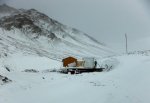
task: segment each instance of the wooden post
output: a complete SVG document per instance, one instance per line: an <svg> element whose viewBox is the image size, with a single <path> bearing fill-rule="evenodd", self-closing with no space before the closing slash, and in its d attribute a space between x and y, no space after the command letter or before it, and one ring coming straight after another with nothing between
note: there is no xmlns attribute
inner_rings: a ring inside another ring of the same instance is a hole
<svg viewBox="0 0 150 103"><path fill-rule="evenodd" d="M125 34L126 44L126 54L128 54L128 45L127 34Z"/></svg>

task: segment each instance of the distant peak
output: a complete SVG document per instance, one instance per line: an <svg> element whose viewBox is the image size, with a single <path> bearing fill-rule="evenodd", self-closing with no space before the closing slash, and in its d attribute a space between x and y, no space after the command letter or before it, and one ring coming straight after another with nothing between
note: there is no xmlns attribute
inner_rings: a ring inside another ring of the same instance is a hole
<svg viewBox="0 0 150 103"><path fill-rule="evenodd" d="M0 4L0 13L11 13L9 14L20 11L18 10L17 9L10 6L6 4L2 4L1 6Z"/></svg>
<svg viewBox="0 0 150 103"><path fill-rule="evenodd" d="M2 4L1 3L0 8L13 8L11 7L6 4Z"/></svg>
<svg viewBox="0 0 150 103"><path fill-rule="evenodd" d="M8 5L4 3L5 4L1 4L4 6L8 6Z"/></svg>
<svg viewBox="0 0 150 103"><path fill-rule="evenodd" d="M10 7L8 5L4 3L5 4L1 4L0 6L5 7Z"/></svg>
<svg viewBox="0 0 150 103"><path fill-rule="evenodd" d="M28 9L31 11L36 11L38 10L31 8L33 9Z"/></svg>
<svg viewBox="0 0 150 103"><path fill-rule="evenodd" d="M8 5L4 3L5 4L0 4L0 8L3 9L16 9L17 11L17 9Z"/></svg>

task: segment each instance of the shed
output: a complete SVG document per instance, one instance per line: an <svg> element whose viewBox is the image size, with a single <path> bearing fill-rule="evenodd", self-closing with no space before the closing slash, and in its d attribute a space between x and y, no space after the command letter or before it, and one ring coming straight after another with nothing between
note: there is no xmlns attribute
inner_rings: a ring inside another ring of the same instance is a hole
<svg viewBox="0 0 150 103"><path fill-rule="evenodd" d="M64 58L62 61L63 63L63 67L76 67L77 65L77 59L73 57L66 57L68 58Z"/></svg>
<svg viewBox="0 0 150 103"><path fill-rule="evenodd" d="M95 65L95 59L92 57L84 57L83 60L85 61L84 66L86 68L95 68L96 63Z"/></svg>

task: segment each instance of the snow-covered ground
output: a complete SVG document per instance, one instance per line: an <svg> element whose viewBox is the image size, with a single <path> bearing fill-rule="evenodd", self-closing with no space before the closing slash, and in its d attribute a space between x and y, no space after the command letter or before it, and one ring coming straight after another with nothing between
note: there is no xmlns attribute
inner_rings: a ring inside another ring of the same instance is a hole
<svg viewBox="0 0 150 103"><path fill-rule="evenodd" d="M39 12L35 9L25 10L26 9L17 10L7 6L7 5L0 6L0 7L4 9L4 12L8 11L10 14L8 17L3 17L0 21L0 78L0 103L149 103L150 101L150 82L149 77L150 71L149 66L150 68L150 51L134 52L129 55L115 56L111 56L119 54L109 48L103 43L99 42L93 38L82 32L64 25L50 18L44 14ZM68 56L73 56L77 58L87 57L95 57L98 61L100 67L106 68L103 72L95 73L86 73L74 75L68 74L61 74L55 71L56 69L60 69L62 65L61 60ZM13 14L10 13L11 9L12 10L17 13ZM3 13L1 8L0 14ZM22 21L26 21L23 24Z"/></svg>
<svg viewBox="0 0 150 103"><path fill-rule="evenodd" d="M39 72L33 73L16 70L9 72L4 70L4 76L6 76L12 80L12 82L0 86L0 103L149 103L150 101L150 74L150 56L134 55L124 55L120 56L108 58L104 60L100 60L101 64L105 65L105 63L110 64L115 64L110 72L108 71L96 73L97 72L91 73L86 73L74 75L66 74L62 74L54 72L42 72L47 68L43 68L50 65L50 60L49 62L44 58L35 58L44 60L40 62L44 66L39 68L37 61L37 68L35 63L33 61L33 69L39 70ZM26 58L22 58L20 62L16 62L19 64L14 65L20 68L23 64L29 64L32 68L30 61ZM55 64L59 68L58 64L53 62L53 66ZM10 63L10 68L13 67ZM11 58L7 63L12 60ZM32 56L30 59L33 60ZM15 63L15 60L12 62Z"/></svg>

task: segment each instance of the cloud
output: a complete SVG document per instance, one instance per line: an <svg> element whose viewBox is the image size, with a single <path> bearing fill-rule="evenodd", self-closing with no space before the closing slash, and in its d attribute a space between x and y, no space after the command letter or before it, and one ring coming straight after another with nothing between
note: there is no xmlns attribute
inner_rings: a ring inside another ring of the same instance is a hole
<svg viewBox="0 0 150 103"><path fill-rule="evenodd" d="M0 6L1 4L5 4L9 1L7 0L0 0Z"/></svg>
<svg viewBox="0 0 150 103"><path fill-rule="evenodd" d="M149 10L150 8L150 0L141 0L146 6Z"/></svg>

